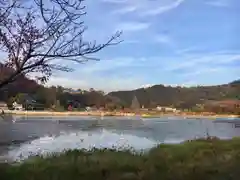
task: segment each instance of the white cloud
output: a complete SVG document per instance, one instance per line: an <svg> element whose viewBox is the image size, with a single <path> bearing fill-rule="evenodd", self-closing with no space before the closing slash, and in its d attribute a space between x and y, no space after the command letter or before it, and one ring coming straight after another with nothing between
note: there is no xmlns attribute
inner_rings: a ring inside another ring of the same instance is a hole
<svg viewBox="0 0 240 180"><path fill-rule="evenodd" d="M190 77L197 76L204 74L206 75L207 74L217 73L220 72L225 71L225 68L221 67L205 67L201 68L201 67L199 68L195 68L191 70L193 71L188 72L183 74L182 76Z"/></svg>
<svg viewBox="0 0 240 180"><path fill-rule="evenodd" d="M114 14L123 14L133 12L137 10L137 7L135 6L130 6L128 7L128 6L121 9L118 9L112 12Z"/></svg>
<svg viewBox="0 0 240 180"><path fill-rule="evenodd" d="M159 43L166 44L170 45L173 44L173 40L172 39L169 35L163 34L159 34L155 37L155 41Z"/></svg>
<svg viewBox="0 0 240 180"><path fill-rule="evenodd" d="M131 71L123 71L121 70L128 67L132 67L134 68L142 66L146 66L147 62L138 61L137 59L129 57L118 57L120 58L115 58L107 60L102 60L99 62L90 62L82 66L77 69L72 73L63 73L53 76L48 83L48 85L61 85L65 87L74 88L78 88L87 89L92 88L107 91L107 92L117 90L128 90L138 88L145 84L144 78L138 75ZM109 73L109 71L117 72L115 73Z"/></svg>
<svg viewBox="0 0 240 180"><path fill-rule="evenodd" d="M122 30L124 32L131 32L144 30L149 28L150 24L149 23L133 22L125 22L118 24L116 28L116 30Z"/></svg>
<svg viewBox="0 0 240 180"><path fill-rule="evenodd" d="M129 38L128 40L124 40L121 44L133 44L141 42L140 41L136 39L131 39Z"/></svg>
<svg viewBox="0 0 240 180"><path fill-rule="evenodd" d="M79 79L69 78L58 76L60 77L53 77L55 76L51 77L47 84L48 85L59 85L63 86L67 88L72 88L85 87L87 86L87 82L81 79L81 80Z"/></svg>
<svg viewBox="0 0 240 180"><path fill-rule="evenodd" d="M213 83L213 82L217 84L222 82L222 80L226 82L231 81L235 77L240 75L239 67L237 65L234 67L230 65L233 63L237 63L240 59L240 53L223 52L217 52L210 54L193 54L188 57L144 57L140 58L128 57L120 57L107 60L102 60L99 62L90 62L82 66L73 73L65 73L58 76L52 77L48 83L50 85L61 85L66 87L88 89L92 87L93 88L106 91L106 92L118 90L127 90L151 86L151 84L175 84L183 86L200 85L207 85Z"/></svg>
<svg viewBox="0 0 240 180"><path fill-rule="evenodd" d="M201 56L203 55L195 55L195 57L186 58L173 62L169 63L169 65L164 70L171 71L183 69L198 68L201 66L217 66L221 65L221 66L232 63L238 61L240 61L240 54L227 54L229 53L224 54L220 53L215 53L217 54L212 54Z"/></svg>
<svg viewBox="0 0 240 180"><path fill-rule="evenodd" d="M164 6L161 6L157 8L150 9L144 12L143 11L143 15L156 15L164 13L176 8L182 4L185 0L177 0Z"/></svg>
<svg viewBox="0 0 240 180"><path fill-rule="evenodd" d="M184 82L179 85L181 87L191 87L196 86L199 84L197 82L193 80L189 80L189 81Z"/></svg>
<svg viewBox="0 0 240 180"><path fill-rule="evenodd" d="M122 57L120 58L115 58L107 60L103 60L95 62L92 62L85 65L80 68L79 72L87 74L90 74L96 72L100 72L105 71L112 70L123 67L126 67L132 64L134 60L133 58Z"/></svg>
<svg viewBox="0 0 240 180"><path fill-rule="evenodd" d="M93 88L97 90L103 90L106 92L114 91L119 90L128 90L135 89L141 87L144 83L140 77L136 77L132 76L128 78L122 77L116 77L118 76L113 77L109 76L110 77L104 77L94 76L93 74L89 76L81 76L81 78L77 79L62 77L51 77L47 85L61 85L67 88L71 88L78 89L78 88L87 90L91 88Z"/></svg>
<svg viewBox="0 0 240 180"><path fill-rule="evenodd" d="M213 0L205 2L205 4L218 7L227 7L231 4L229 2L232 0Z"/></svg>
<svg viewBox="0 0 240 180"><path fill-rule="evenodd" d="M110 3L114 3L119 4L128 2L128 0L101 0L104 2Z"/></svg>
<svg viewBox="0 0 240 180"><path fill-rule="evenodd" d="M155 15L164 13L174 9L181 5L185 0L166 0L158 1L140 0L102 0L102 2L114 4L119 6L117 10L114 10L114 13L118 13L120 14L136 12L138 15L142 16L151 15Z"/></svg>
<svg viewBox="0 0 240 180"><path fill-rule="evenodd" d="M189 47L181 49L176 50L176 53L179 54L184 54L194 51L199 50L199 48L195 46L191 47Z"/></svg>
<svg viewBox="0 0 240 180"><path fill-rule="evenodd" d="M151 87L155 85L153 84L145 84L140 87L146 89Z"/></svg>

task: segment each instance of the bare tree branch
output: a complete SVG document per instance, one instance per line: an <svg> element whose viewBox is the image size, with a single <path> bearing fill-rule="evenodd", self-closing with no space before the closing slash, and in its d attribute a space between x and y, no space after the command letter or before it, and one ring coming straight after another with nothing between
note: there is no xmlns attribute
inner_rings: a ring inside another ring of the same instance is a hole
<svg viewBox="0 0 240 180"><path fill-rule="evenodd" d="M46 82L54 70L64 71L68 72L73 70L62 64L54 62L54 60L61 60L61 62L72 62L83 63L90 60L98 60L100 59L90 56L92 55L108 46L115 45L122 42L118 40L122 32L117 32L104 43L98 45L96 41L90 42L84 39L84 34L88 28L84 24L83 16L86 14L83 0L30 0L26 1L22 0L0 0L0 52L5 53L7 57L0 67L0 75L4 68L11 68L12 70L9 75L0 77L0 88L11 82L15 81L19 75L25 75L29 73L36 73L41 74L36 78Z"/></svg>

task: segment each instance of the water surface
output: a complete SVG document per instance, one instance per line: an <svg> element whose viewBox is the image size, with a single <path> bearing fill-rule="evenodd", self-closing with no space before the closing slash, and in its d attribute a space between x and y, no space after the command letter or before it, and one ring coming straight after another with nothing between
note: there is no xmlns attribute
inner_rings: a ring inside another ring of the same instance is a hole
<svg viewBox="0 0 240 180"><path fill-rule="evenodd" d="M83 148L87 149L93 147L102 148L106 147L125 148L133 147L137 150L144 149L148 149L160 143L177 143L191 139L209 136L216 136L225 139L240 136L240 131L239 127L240 121L239 119L233 119L229 120L225 119L219 119L215 121L207 119L182 119L178 117L167 117L150 119L146 118L143 119L131 117L103 117L105 118L97 117L27 117L15 116L13 117L5 118L5 120L0 120L0 155L13 159L23 159L32 154L42 154L50 152L60 152L66 149Z"/></svg>

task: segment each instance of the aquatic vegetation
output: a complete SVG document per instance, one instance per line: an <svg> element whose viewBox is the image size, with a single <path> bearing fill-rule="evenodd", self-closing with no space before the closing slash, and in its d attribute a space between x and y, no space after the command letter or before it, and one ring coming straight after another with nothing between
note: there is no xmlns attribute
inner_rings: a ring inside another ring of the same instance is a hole
<svg viewBox="0 0 240 180"><path fill-rule="evenodd" d="M70 179L73 180L77 179L86 180L96 179L101 180L118 180L122 179L141 180L162 179L175 180L224 180L228 179L235 180L239 179L240 155L240 138L234 138L231 140L220 140L216 138L209 138L185 142L180 144L172 145L166 144L162 144L157 147L153 148L146 154L140 153L134 154L130 151L119 151L111 149L94 149L86 151L87 150L73 150L60 153L55 153L44 157L38 156L30 158L21 164L17 163L13 165L7 164L0 164L0 170L1 180L66 180Z"/></svg>

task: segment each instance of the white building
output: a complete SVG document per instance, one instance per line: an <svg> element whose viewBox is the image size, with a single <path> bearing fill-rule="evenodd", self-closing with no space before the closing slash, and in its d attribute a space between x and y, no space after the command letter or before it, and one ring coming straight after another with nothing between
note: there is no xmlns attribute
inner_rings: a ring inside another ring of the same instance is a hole
<svg viewBox="0 0 240 180"><path fill-rule="evenodd" d="M23 106L22 105L17 103L18 102L14 102L13 105L14 110L20 110L20 111L24 110Z"/></svg>
<svg viewBox="0 0 240 180"><path fill-rule="evenodd" d="M175 108L169 107L165 107L157 106L156 109L160 111L171 112L177 112L179 111Z"/></svg>

